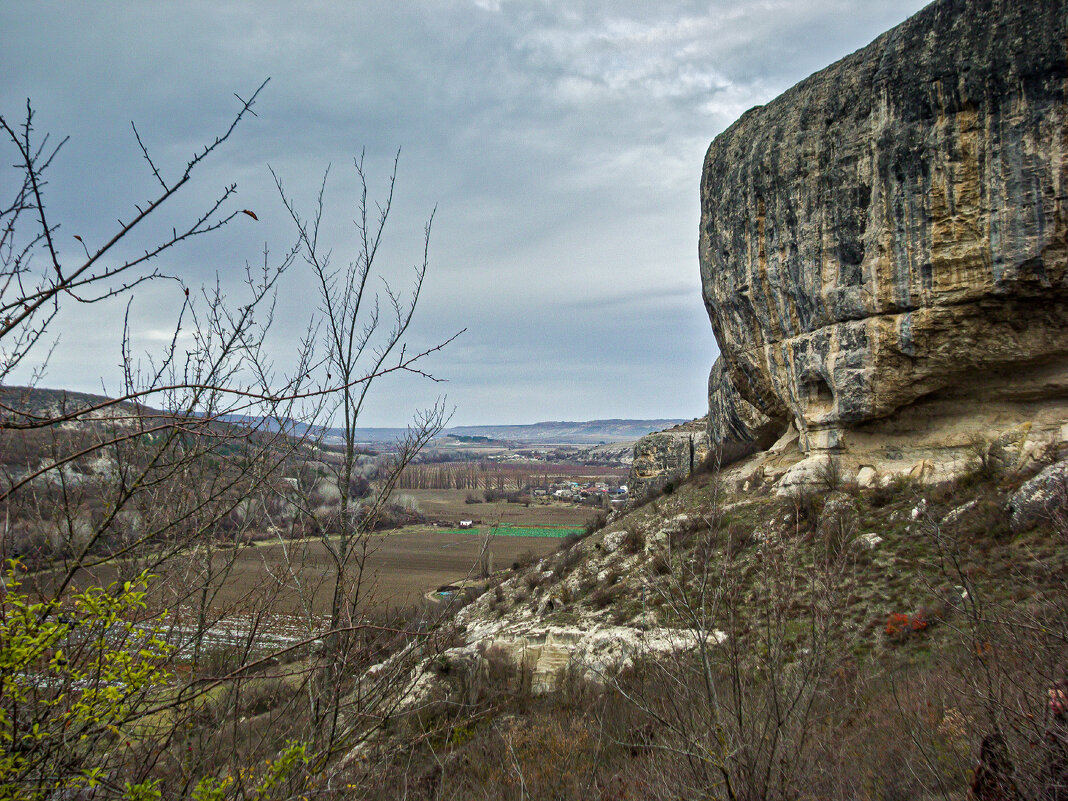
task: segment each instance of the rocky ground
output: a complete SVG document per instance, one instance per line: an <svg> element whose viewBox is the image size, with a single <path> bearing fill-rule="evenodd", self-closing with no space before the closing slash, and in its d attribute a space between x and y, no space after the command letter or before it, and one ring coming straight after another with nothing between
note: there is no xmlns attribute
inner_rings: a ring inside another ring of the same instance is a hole
<svg viewBox="0 0 1068 801"><path fill-rule="evenodd" d="M1068 605L1068 515L1065 511L1068 461L1020 473L976 458L967 472L952 481L929 486L905 475L869 488L834 477L784 495L765 483L741 491L715 472L699 472L681 485L523 568L505 571L457 614L450 646L411 663L412 653L395 656L415 665L398 708L426 725L451 726L439 753L466 782L479 749L525 731L544 748L555 747L546 726L582 740L593 726L623 726L598 751L615 771L646 770L659 756L617 764L636 733L669 749L693 734L677 720L681 709L656 708L631 682L668 682L684 706L707 707L686 676L702 653L716 677L737 672L748 704L764 704L765 679L796 689L826 720L780 721L784 743L804 728L825 750L823 759L848 757L826 727L847 732L867 756L841 768L843 776L859 771L885 782L885 767L872 754L880 738L900 739L899 720L928 708L912 759L938 748L942 767L904 782L919 789L950 781L961 791L969 777L980 733L990 725L974 692L976 653L1005 696L1023 691L1023 704L1039 704L1028 725L1040 728L1042 686L1066 655L1061 623L1051 637L1034 633ZM505 720L461 718L490 704ZM598 725L586 718L597 703L609 703L614 717L598 706ZM888 684L903 683L896 700L884 697ZM601 763L588 768L602 782Z"/></svg>

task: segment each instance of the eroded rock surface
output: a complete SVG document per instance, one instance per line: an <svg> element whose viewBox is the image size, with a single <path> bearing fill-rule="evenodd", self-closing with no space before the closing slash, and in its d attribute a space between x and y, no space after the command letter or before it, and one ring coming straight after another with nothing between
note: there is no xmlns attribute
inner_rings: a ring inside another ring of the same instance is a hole
<svg viewBox="0 0 1068 801"><path fill-rule="evenodd" d="M700 250L704 298L722 355L710 383L710 425L715 443L758 439L755 430L782 430L793 420L802 453L887 450L887 442L917 434L933 449L947 437L962 447L971 435L952 422L989 408L988 420L1033 421L1030 438L1068 418L1068 302L1066 203L1068 196L1068 130L1065 101L1067 0L1019 3L990 0L940 0L862 49L800 83L764 107L749 111L712 143L703 166Z"/></svg>
<svg viewBox="0 0 1068 801"><path fill-rule="evenodd" d="M640 502L651 494L660 490L669 482L676 482L688 476L708 455L709 445L708 420L704 417L641 438L634 446L634 455L628 478L628 493L633 502Z"/></svg>
<svg viewBox="0 0 1068 801"><path fill-rule="evenodd" d="M774 443L785 427L784 416L780 410L771 410L775 417L770 417L743 397L734 384L724 359L720 357L715 362L709 376L709 400L708 433L710 448L720 465L727 465L758 450L765 449Z"/></svg>

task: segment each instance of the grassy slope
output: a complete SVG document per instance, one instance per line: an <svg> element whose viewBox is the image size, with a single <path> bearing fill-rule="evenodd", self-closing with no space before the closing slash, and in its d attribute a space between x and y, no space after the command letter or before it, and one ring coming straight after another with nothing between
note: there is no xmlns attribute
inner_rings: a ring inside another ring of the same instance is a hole
<svg viewBox="0 0 1068 801"><path fill-rule="evenodd" d="M766 747L768 728L741 748L747 726L768 719L769 682L788 686L806 666L816 665L811 711L795 729L784 723L777 756L785 772L762 790L769 797L850 797L897 798L958 796L966 790L982 734L996 729L1005 732L1020 787L1033 794L1041 785L1044 688L1065 663L1064 613L1068 572L1068 537L1052 522L1014 535L1004 504L1026 477L978 473L946 486L926 487L905 483L863 491L841 485L783 499L759 490L744 496L725 493L712 475L701 475L520 574L480 600L489 616L529 615L548 596L564 600L538 624L589 625L595 619L641 626L685 624L698 564L709 564L712 578L705 605L712 627L731 633L716 669L729 682L731 659L741 668L740 696L724 689L723 704L741 711L737 728L724 734L734 756ZM654 790L672 798L719 774L699 771L715 764L716 738L697 749L702 759L680 764L671 752L681 744L664 720L621 699L618 684L606 693L581 691L566 683L555 696L534 700L523 694L521 678L484 690L511 717L516 741L552 753L561 737L576 741L570 752L587 773L579 786L609 788L622 777L641 792L606 797L643 797ZM472 719L444 711L438 720L449 734L438 744L457 766L437 787L507 793L519 790L518 770L540 781L548 797L583 797L564 779L543 776L517 752L513 775L491 770L502 736L471 704L465 708ZM673 666L655 665L637 672L642 686L670 678L662 710L700 709L701 696ZM641 733L662 750L634 749L634 737ZM812 648L824 648L826 660L813 659ZM863 538L870 533L882 538L873 548Z"/></svg>

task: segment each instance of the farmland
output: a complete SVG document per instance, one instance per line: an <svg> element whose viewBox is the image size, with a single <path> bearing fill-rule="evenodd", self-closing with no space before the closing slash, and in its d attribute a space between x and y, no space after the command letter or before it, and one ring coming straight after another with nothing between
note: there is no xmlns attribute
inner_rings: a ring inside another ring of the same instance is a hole
<svg viewBox="0 0 1068 801"><path fill-rule="evenodd" d="M264 542L239 548L218 550L212 558L211 569L218 578L210 604L218 611L254 610L269 600L276 615L327 614L332 592L332 562L321 540ZM414 526L369 537L361 589L361 607L370 610L419 605L427 593L440 586L471 578L483 543L480 531L448 531L429 526ZM558 548L559 538L548 536L500 536L491 538L489 549L497 569L509 569L514 562L530 555L540 557ZM188 585L191 574L204 574L205 566L192 557L174 561L165 571L157 570L154 584L161 604L172 609L192 603L195 599L183 597L182 588ZM103 585L138 572L140 565L119 563L81 571L75 583L81 586ZM46 587L53 574L45 570L33 578Z"/></svg>
<svg viewBox="0 0 1068 801"><path fill-rule="evenodd" d="M381 608L418 604L426 593L440 586L473 577L482 542L478 532L450 532L428 527L408 527L395 532L369 538L370 545L363 578L367 606ZM287 560L293 561L295 554L292 546L262 543L258 547L242 549L231 580L218 599L222 604L239 602L242 589L263 584L287 569ZM321 542L309 542L299 554L300 572L311 595L313 608L320 613L328 610L331 587L331 562ZM492 540L489 547L497 567L506 568L528 551L540 557L554 550L558 545L557 539L542 537L499 537ZM282 607L297 611L299 599L291 588L281 597Z"/></svg>
<svg viewBox="0 0 1068 801"><path fill-rule="evenodd" d="M523 503L510 503L502 499L490 502L467 503L468 496L474 495L471 491L452 489L404 489L398 495L415 500L420 513L433 522L439 522L454 526L460 519L473 520L488 525L500 523L513 525L582 527L595 515L597 510L587 505L553 502L546 500L536 501L527 505ZM475 497L484 497L480 491Z"/></svg>
<svg viewBox="0 0 1068 801"><path fill-rule="evenodd" d="M499 525L486 525L461 529L448 530L444 533L466 533L477 532L480 536L501 537L542 537L561 538L580 535L584 529L576 527L559 527L517 526L503 524Z"/></svg>

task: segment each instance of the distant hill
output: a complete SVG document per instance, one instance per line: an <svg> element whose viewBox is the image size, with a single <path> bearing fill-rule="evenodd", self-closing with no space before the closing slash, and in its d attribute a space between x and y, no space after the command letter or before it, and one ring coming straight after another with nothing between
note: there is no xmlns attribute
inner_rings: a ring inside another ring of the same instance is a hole
<svg viewBox="0 0 1068 801"><path fill-rule="evenodd" d="M19 386L0 386L0 403L5 407L25 414L39 416L55 416L63 413L104 404L109 398L101 395L64 390ZM113 410L98 416L110 414L125 414L135 407L131 404L121 404L118 411Z"/></svg>
<svg viewBox="0 0 1068 801"><path fill-rule="evenodd" d="M114 463L114 454L98 450L102 443L149 435L148 443L159 433L178 425L186 437L204 435L221 446L215 460L228 458L227 442L243 439L273 449L281 448L279 455L297 445L278 425L264 419L232 415L224 415L208 420L131 401L115 401L102 395L67 390L19 386L0 386L0 422L4 436L0 452L0 466L15 473L70 457L82 472L100 471L100 464Z"/></svg>
<svg viewBox="0 0 1068 801"><path fill-rule="evenodd" d="M524 425L460 426L448 429L446 433L464 436L480 436L498 440L505 440L525 444L594 444L633 441L653 432L665 429L686 421L674 419L635 420L631 419L610 419L581 422L567 421L551 421Z"/></svg>
<svg viewBox="0 0 1068 801"><path fill-rule="evenodd" d="M446 429L441 434L466 443L507 443L519 445L592 445L621 442L632 442L650 433L662 430L687 421L679 419L656 419L650 420L610 419L580 422L572 421L552 421L515 425L459 426ZM404 436L407 430L400 428L359 428L356 440L362 443L384 443L394 441ZM328 438L340 437L340 430L330 429L327 433Z"/></svg>
<svg viewBox="0 0 1068 801"><path fill-rule="evenodd" d="M110 419L138 414L156 417L166 417L172 413L165 408L158 408L148 403L161 398L158 394L135 400L112 402L108 396L69 390L20 386L0 386L0 416L25 415L41 417L57 417L64 414L74 414L80 410L101 407L91 412L80 415L81 422ZM268 433L280 431L278 422L264 417L230 414L218 414L213 421L221 425L229 424ZM296 421L287 420L288 433L299 437L309 431L309 426Z"/></svg>
<svg viewBox="0 0 1068 801"><path fill-rule="evenodd" d="M650 433L663 430L690 421L682 419L607 419L587 421L549 421L530 424L471 426L458 426L445 429L442 434L465 444L538 445L574 445L587 446L635 441ZM65 390L17 387L0 387L0 402L33 413L56 413L62 408L70 409L93 405L106 400L102 396ZM387 444L403 438L408 429L397 427L367 427L358 429L357 441L364 444ZM222 415L220 420L236 424L261 428L266 431L278 430L278 423L244 415ZM300 436L310 432L304 423L287 421L292 435ZM340 429L330 428L324 432L327 441L338 441L342 435Z"/></svg>

